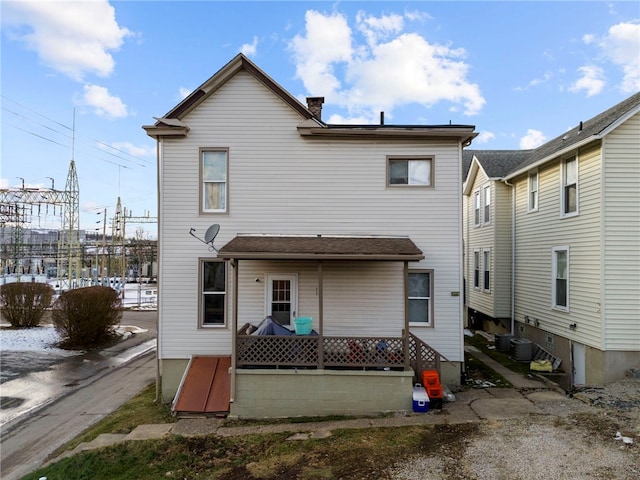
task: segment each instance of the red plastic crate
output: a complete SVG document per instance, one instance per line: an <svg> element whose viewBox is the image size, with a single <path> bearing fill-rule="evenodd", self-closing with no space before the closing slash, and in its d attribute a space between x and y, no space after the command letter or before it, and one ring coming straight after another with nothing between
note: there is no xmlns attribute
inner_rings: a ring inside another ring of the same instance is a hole
<svg viewBox="0 0 640 480"><path fill-rule="evenodd" d="M443 390L441 386L440 385L436 386L432 386L430 385L426 387L426 388L428 396L430 399L438 399L443 398Z"/></svg>
<svg viewBox="0 0 640 480"><path fill-rule="evenodd" d="M422 372L422 375L423 385L427 386L432 385L438 386L440 384L438 372L434 370L426 370Z"/></svg>

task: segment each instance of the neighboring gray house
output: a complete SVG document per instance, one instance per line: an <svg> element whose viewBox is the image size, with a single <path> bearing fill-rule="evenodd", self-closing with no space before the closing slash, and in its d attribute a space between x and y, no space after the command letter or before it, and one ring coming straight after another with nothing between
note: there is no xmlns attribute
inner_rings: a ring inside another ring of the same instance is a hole
<svg viewBox="0 0 640 480"><path fill-rule="evenodd" d="M640 93L635 95L534 150L522 151L465 150L464 217L466 304L469 324L496 332L511 332L517 337L528 338L554 356L562 359L561 368L567 375L562 381L564 386L604 383L623 376L629 368L640 368Z"/></svg>
<svg viewBox="0 0 640 480"><path fill-rule="evenodd" d="M462 151L476 135L473 125L328 125L321 120L323 98L313 97L304 106L243 55L238 55L173 109L144 130L158 142L159 194L159 314L158 353L163 399L180 412L228 413L242 417L353 414L412 409L412 384L423 369L438 369L445 384L459 384L464 361L462 309ZM256 335L256 327L278 328L260 322L268 316L292 330L298 317L312 317L313 335Z"/></svg>

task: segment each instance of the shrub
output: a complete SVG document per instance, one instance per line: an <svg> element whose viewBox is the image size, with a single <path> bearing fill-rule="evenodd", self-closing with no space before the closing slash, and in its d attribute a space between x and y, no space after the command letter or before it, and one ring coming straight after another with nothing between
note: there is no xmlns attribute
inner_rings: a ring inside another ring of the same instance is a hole
<svg viewBox="0 0 640 480"><path fill-rule="evenodd" d="M115 341L118 336L113 327L119 323L122 316L121 301L116 291L108 286L94 286L66 291L53 303L52 318L55 327L61 337L60 347L64 348L77 349L77 348L88 349L100 347Z"/></svg>
<svg viewBox="0 0 640 480"><path fill-rule="evenodd" d="M3 317L14 327L19 328L30 328L38 326L46 310L51 305L51 301L54 291L52 287L46 283L30 282L16 282L7 284L0 286L0 305Z"/></svg>

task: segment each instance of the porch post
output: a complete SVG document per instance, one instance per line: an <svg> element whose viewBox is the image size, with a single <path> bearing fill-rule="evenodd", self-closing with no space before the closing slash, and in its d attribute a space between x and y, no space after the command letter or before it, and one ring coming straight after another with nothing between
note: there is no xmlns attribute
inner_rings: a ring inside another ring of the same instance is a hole
<svg viewBox="0 0 640 480"><path fill-rule="evenodd" d="M324 335L323 328L323 262L319 260L317 264L318 274L318 303L319 327L318 350L318 368L323 370L323 339Z"/></svg>
<svg viewBox="0 0 640 480"><path fill-rule="evenodd" d="M404 357L404 370L407 371L411 369L410 362L410 353L409 330L409 312L408 289L408 261L405 260L403 269L404 301L404 331L403 335Z"/></svg>
<svg viewBox="0 0 640 480"><path fill-rule="evenodd" d="M237 340L238 310L238 273L239 267L238 265L239 261L231 258L230 263L233 269L233 285L232 306L233 310L232 323L232 344L230 382L230 403L234 402L236 382L235 374L236 372Z"/></svg>

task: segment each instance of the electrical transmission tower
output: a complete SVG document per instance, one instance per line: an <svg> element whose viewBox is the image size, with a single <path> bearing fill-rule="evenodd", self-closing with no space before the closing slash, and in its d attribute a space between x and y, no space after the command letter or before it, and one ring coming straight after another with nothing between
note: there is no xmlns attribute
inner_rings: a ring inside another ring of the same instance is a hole
<svg viewBox="0 0 640 480"><path fill-rule="evenodd" d="M51 208L54 217L61 216L62 231L58 240L57 259L57 276L61 277L65 272L70 283L72 279L78 279L80 275L81 265L79 234L79 189L75 163L71 159L65 190L56 190L52 179L52 185L51 189L43 188L25 188L23 179L22 188L0 189L0 227L11 227L11 258L3 254L2 263L3 273L11 261L16 268L20 259L26 257L26 246L24 242L23 234L25 227L32 228L35 222L38 226L41 216L48 216Z"/></svg>

